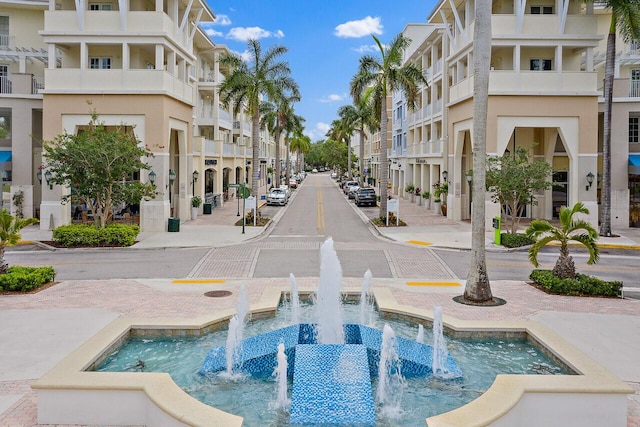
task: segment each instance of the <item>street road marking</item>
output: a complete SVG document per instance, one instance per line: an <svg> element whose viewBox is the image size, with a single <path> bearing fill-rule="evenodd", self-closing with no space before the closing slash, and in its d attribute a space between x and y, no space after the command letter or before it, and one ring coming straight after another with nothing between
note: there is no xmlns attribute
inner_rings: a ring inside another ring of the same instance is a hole
<svg viewBox="0 0 640 427"><path fill-rule="evenodd" d="M420 241L414 240L410 240L406 242L408 243L418 245L427 246L431 246L432 244L433 243Z"/></svg>
<svg viewBox="0 0 640 427"><path fill-rule="evenodd" d="M325 227L324 208L321 189L322 188L318 187L317 194L318 206L317 219L317 223L318 235L323 236L325 235L326 231Z"/></svg>
<svg viewBox="0 0 640 427"><path fill-rule="evenodd" d="M456 282L446 282L428 281L430 282L422 281L409 281L411 282L406 282L408 286L432 286L436 287L440 286L457 287L463 286L460 283Z"/></svg>
<svg viewBox="0 0 640 427"><path fill-rule="evenodd" d="M222 284L226 282L225 280L221 279L174 279L171 284Z"/></svg>

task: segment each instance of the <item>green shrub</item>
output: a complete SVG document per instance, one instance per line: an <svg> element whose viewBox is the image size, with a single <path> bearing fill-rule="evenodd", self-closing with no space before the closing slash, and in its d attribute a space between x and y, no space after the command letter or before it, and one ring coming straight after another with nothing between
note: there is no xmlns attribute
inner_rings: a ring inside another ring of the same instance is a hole
<svg viewBox="0 0 640 427"><path fill-rule="evenodd" d="M501 244L508 248L513 248L525 246L533 244L534 240L528 237L524 234L520 234L502 233L501 236Z"/></svg>
<svg viewBox="0 0 640 427"><path fill-rule="evenodd" d="M49 266L45 267L32 267L10 266L8 269L8 273L0 275L0 291L9 291L28 292L54 280L55 276L54 268Z"/></svg>
<svg viewBox="0 0 640 427"><path fill-rule="evenodd" d="M554 275L551 270L533 270L529 277L538 285L552 293L575 296L580 295L617 297L621 295L622 282L618 281L607 281L594 277L578 273L576 273L576 279L562 279Z"/></svg>
<svg viewBox="0 0 640 427"><path fill-rule="evenodd" d="M133 245L140 230L139 226L113 223L101 229L97 229L91 225L75 224L62 226L54 229L52 236L55 243L64 247L111 246L122 246L124 247Z"/></svg>

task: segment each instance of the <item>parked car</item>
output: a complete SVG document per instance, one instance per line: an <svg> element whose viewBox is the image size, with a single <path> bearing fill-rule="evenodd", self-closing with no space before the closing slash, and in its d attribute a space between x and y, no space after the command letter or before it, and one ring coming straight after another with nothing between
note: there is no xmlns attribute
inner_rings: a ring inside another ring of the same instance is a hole
<svg viewBox="0 0 640 427"><path fill-rule="evenodd" d="M351 181L348 180L343 183L343 191L346 196L349 192L349 187L356 186L358 186L358 182L356 181L351 180Z"/></svg>
<svg viewBox="0 0 640 427"><path fill-rule="evenodd" d="M355 204L358 206L368 205L369 206L376 206L377 204L376 194L374 188L369 187L367 188L359 188L355 195Z"/></svg>
<svg viewBox="0 0 640 427"><path fill-rule="evenodd" d="M278 188L274 188L268 193L267 198L267 205L286 205L288 198L286 194L282 189Z"/></svg>
<svg viewBox="0 0 640 427"><path fill-rule="evenodd" d="M312 173L318 173L318 169L314 168L312 169Z"/></svg>
<svg viewBox="0 0 640 427"><path fill-rule="evenodd" d="M361 188L357 185L355 185L353 186L348 187L348 191L347 195L349 199L355 199L357 191Z"/></svg>
<svg viewBox="0 0 640 427"><path fill-rule="evenodd" d="M289 187L294 189L297 188L298 184L297 180L294 178L290 178L289 183Z"/></svg>
<svg viewBox="0 0 640 427"><path fill-rule="evenodd" d="M331 173L331 178L333 179L337 179L337 171L336 173L335 171Z"/></svg>
<svg viewBox="0 0 640 427"><path fill-rule="evenodd" d="M288 186L284 184L281 184L279 188L281 190L285 192L287 200L287 202L290 197L291 193L291 192Z"/></svg>

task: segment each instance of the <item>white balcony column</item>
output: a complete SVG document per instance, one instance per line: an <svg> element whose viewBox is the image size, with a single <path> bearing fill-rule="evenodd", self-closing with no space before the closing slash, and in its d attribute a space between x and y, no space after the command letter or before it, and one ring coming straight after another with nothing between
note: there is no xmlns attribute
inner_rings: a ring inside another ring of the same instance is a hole
<svg viewBox="0 0 640 427"><path fill-rule="evenodd" d="M159 44L155 46L155 69L157 70L161 70L163 69L164 61L164 48L163 46Z"/></svg>
<svg viewBox="0 0 640 427"><path fill-rule="evenodd" d="M170 51L166 53L167 62L166 60L167 66L166 71L175 76L176 72L176 55L175 51Z"/></svg>
<svg viewBox="0 0 640 427"><path fill-rule="evenodd" d="M124 42L122 45L122 68L125 72L126 71L130 69L130 47L128 43Z"/></svg>
<svg viewBox="0 0 640 427"><path fill-rule="evenodd" d="M48 52L48 69L54 69L57 67L57 63L56 46L55 44L49 44L47 48Z"/></svg>
<svg viewBox="0 0 640 427"><path fill-rule="evenodd" d="M126 32L127 30L127 17L129 6L129 0L118 0L118 1L120 20L121 31Z"/></svg>
<svg viewBox="0 0 640 427"><path fill-rule="evenodd" d="M86 42L81 42L80 45L80 70L86 70L88 67L88 48Z"/></svg>
<svg viewBox="0 0 640 427"><path fill-rule="evenodd" d="M158 12L162 12L163 10L163 0L155 0L155 11Z"/></svg>
<svg viewBox="0 0 640 427"><path fill-rule="evenodd" d="M560 85L561 88L562 86L562 81L563 65L562 60L563 56L562 53L563 49L561 45L555 47L555 62L556 72L558 76Z"/></svg>
<svg viewBox="0 0 640 427"><path fill-rule="evenodd" d="M586 49L586 71L588 72L592 72L594 71L593 66L594 68L593 53L593 48L590 47Z"/></svg>
<svg viewBox="0 0 640 427"><path fill-rule="evenodd" d="M75 0L76 12L78 24L78 27L80 31L84 31L84 24L85 18L86 4L85 0Z"/></svg>

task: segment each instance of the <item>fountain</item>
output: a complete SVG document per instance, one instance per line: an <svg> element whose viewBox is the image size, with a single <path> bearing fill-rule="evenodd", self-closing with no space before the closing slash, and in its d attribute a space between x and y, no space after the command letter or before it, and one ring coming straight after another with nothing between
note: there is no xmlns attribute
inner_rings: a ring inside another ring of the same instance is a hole
<svg viewBox="0 0 640 427"><path fill-rule="evenodd" d="M278 344L277 363L276 369L274 371L273 376L275 376L276 390L276 400L273 406L273 409L285 411L288 407L289 403L287 392L288 385L287 378L287 357L285 353L285 348L284 343Z"/></svg>
<svg viewBox="0 0 640 427"><path fill-rule="evenodd" d="M244 332L244 328L249 312L249 304L248 299L244 285L240 286L238 301L236 306L237 314L230 319L225 351L225 374L230 377L234 377L234 371L240 368L239 364L241 364L240 355Z"/></svg>
<svg viewBox="0 0 640 427"><path fill-rule="evenodd" d="M422 324L419 324L418 327L418 332L416 338L416 342L420 343L424 343L424 328Z"/></svg>
<svg viewBox="0 0 640 427"><path fill-rule="evenodd" d="M372 320L373 308L373 299L370 292L371 282L372 278L372 274L370 270L366 270L361 288L360 303L360 324L366 325L370 325Z"/></svg>
<svg viewBox="0 0 640 427"><path fill-rule="evenodd" d="M436 306L434 308L433 331L433 355L432 372L435 377L442 378L451 378L454 374L449 371L447 360L449 356L446 341L443 334L442 307Z"/></svg>
<svg viewBox="0 0 640 427"><path fill-rule="evenodd" d="M401 412L402 393L405 385L405 381L402 375L401 362L398 353L398 343L394 330L386 323L383 329L381 350L378 373L378 385L376 397L376 401L381 407L381 411L386 418L398 418Z"/></svg>
<svg viewBox="0 0 640 427"><path fill-rule="evenodd" d="M298 292L297 283L294 275L291 273L289 277L290 287L290 294L291 316L291 323L295 324L299 323L299 296Z"/></svg>
<svg viewBox="0 0 640 427"><path fill-rule="evenodd" d="M333 246L333 238L328 238L321 247L320 252L320 271L318 288L316 293L317 315L317 325L316 329L318 342L322 344L344 344L344 339L340 288L342 284L342 270L341 265Z"/></svg>
<svg viewBox="0 0 640 427"><path fill-rule="evenodd" d="M500 373L551 374L575 373L556 365L530 343L522 331L529 331L530 325L513 328L515 339L498 334L493 338L480 341L451 338L451 355L442 336L442 309L434 309L434 343L440 350L424 344L426 331L419 325L416 339L402 338L415 336L415 325L382 318L374 311L372 324L379 327L387 322L394 326L380 329L350 322L361 320L361 306L354 305L331 311L340 301L341 268L329 239L323 246L322 270L316 306L301 305L297 323L282 328L289 320L289 310L278 311L275 318L252 323L243 331L248 309L243 288L238 303L238 315L231 319L226 338L230 348L236 348L236 358L232 364L235 373L243 375L243 381L229 381L227 376L217 374L228 369L224 331L206 333L201 325L202 334L197 340L179 338L177 332L170 337L150 340L131 338L95 370L104 371L128 371L144 354L147 372L170 372L175 388L174 396L184 391L209 406L201 405L204 421L193 425L207 425L212 418L224 417L224 425L240 426L243 421L231 413L244 417L244 425L335 424L424 426L426 418L452 410L481 396L488 388L494 396L500 386ZM384 315L397 313L398 305L382 290L376 303ZM316 328L334 332L332 337L341 336L343 344L322 344ZM275 310L281 294L269 291L263 294L261 303ZM309 319L325 321L321 313L340 315L339 334L334 323L305 323ZM575 385L566 385L546 401L554 401L568 395L573 399ZM506 399L500 401L498 417L520 404ZM413 318L427 320L422 311L405 307ZM592 369L578 358L573 361L584 373ZM511 378L509 384L526 384L530 379ZM531 422L508 424L532 426L542 418L533 416ZM601 381L602 375L589 374L589 381ZM565 399L573 414L582 411ZM472 418L488 419L486 415L475 411ZM365 274L364 289L371 285L370 275ZM533 330L538 340L546 330ZM155 394L154 387L146 387L149 397ZM95 375L85 380L92 384L99 377ZM292 302L297 290L292 280ZM544 412L545 406L537 405L535 410ZM135 380L145 383L150 375ZM459 410L469 412L473 404ZM109 379L117 384L120 376ZM193 404L190 413L198 413ZM149 341L157 341L150 349ZM125 333L115 329L120 337ZM559 354L567 360L562 349Z"/></svg>

